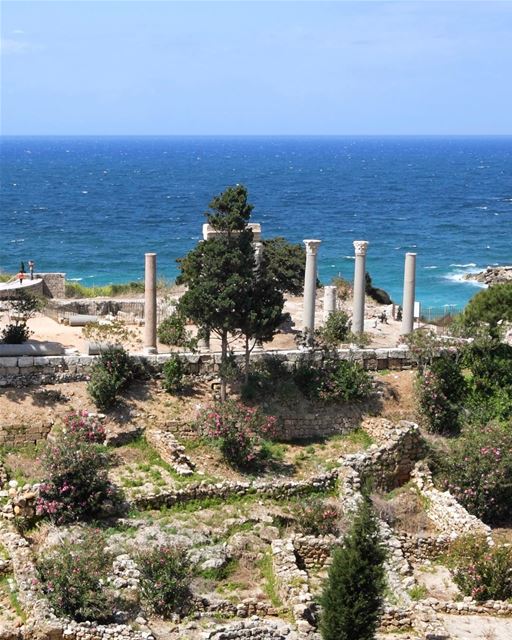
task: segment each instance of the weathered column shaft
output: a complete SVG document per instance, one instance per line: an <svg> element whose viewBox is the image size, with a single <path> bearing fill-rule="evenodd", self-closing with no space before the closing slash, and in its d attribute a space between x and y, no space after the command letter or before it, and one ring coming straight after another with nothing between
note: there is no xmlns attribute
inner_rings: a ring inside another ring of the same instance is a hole
<svg viewBox="0 0 512 640"><path fill-rule="evenodd" d="M144 318L145 322L144 331L144 352L148 354L156 353L157 349L157 309L156 286L156 253L145 253L145 297Z"/></svg>
<svg viewBox="0 0 512 640"><path fill-rule="evenodd" d="M416 262L416 253L406 253L405 257L404 280L403 295L402 314L401 335L407 335L413 331L414 323L415 280Z"/></svg>
<svg viewBox="0 0 512 640"><path fill-rule="evenodd" d="M366 267L366 254L368 245L368 241L353 241L355 252L355 266L353 292L353 306L352 329L353 333L360 334L364 332L365 297L366 279L365 281Z"/></svg>
<svg viewBox="0 0 512 640"><path fill-rule="evenodd" d="M303 326L303 332L311 335L313 334L315 325L315 306L316 292L317 270L317 256L318 248L321 242L320 240L308 239L304 241L306 248L306 263L305 270L304 293Z"/></svg>
<svg viewBox="0 0 512 640"><path fill-rule="evenodd" d="M325 322L328 318L336 309L337 291L335 286L331 285L324 286L323 316Z"/></svg>

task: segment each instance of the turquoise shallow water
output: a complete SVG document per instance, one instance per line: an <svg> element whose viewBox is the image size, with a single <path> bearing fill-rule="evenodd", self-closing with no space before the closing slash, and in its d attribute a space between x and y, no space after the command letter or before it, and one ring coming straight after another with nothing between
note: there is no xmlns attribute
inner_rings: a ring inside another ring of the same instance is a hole
<svg viewBox="0 0 512 640"><path fill-rule="evenodd" d="M203 214L211 197L230 184L241 183L247 185L254 208L253 220L262 223L264 236L282 235L296 242L311 237L322 239L319 257L320 278L327 283L333 275L353 276L353 239L369 239L368 268L376 285L387 289L398 302L401 295L404 252L418 252L417 298L424 306L463 305L477 290L475 285L459 281L463 274L493 264L512 263L512 138L424 138L270 137L46 138L1 138L0 237L0 270L15 271L21 260L35 259L37 269L62 271L85 284L100 284L143 278L144 251L157 251L160 275L173 278L177 273L176 261L200 239Z"/></svg>

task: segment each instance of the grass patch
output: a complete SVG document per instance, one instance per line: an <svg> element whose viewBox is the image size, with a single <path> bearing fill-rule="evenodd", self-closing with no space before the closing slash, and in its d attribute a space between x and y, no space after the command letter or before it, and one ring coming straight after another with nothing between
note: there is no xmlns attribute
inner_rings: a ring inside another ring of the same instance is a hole
<svg viewBox="0 0 512 640"><path fill-rule="evenodd" d="M74 282L66 281L65 290L67 298L83 298L106 297L113 297L121 295L144 293L144 282L131 281L127 283L115 284L111 284L99 286L85 286L78 282Z"/></svg>
<svg viewBox="0 0 512 640"><path fill-rule="evenodd" d="M259 562L258 565L263 581L263 588L272 605L276 608L281 608L283 604L278 592L276 576L275 576L272 563L272 555L270 551L268 551Z"/></svg>
<svg viewBox="0 0 512 640"><path fill-rule="evenodd" d="M359 428L345 436L346 440L355 445L361 446L365 449L372 445L374 442L373 438L365 431Z"/></svg>
<svg viewBox="0 0 512 640"><path fill-rule="evenodd" d="M232 558L222 566L217 568L211 568L203 570L198 571L198 575L208 580L211 580L215 582L220 582L228 578L236 572L239 563L238 559Z"/></svg>
<svg viewBox="0 0 512 640"><path fill-rule="evenodd" d="M25 623L27 616L18 598L17 590L12 588L11 584L13 579L12 576L7 575L0 578L0 589L8 596L10 604L12 608L16 613L19 618Z"/></svg>
<svg viewBox="0 0 512 640"><path fill-rule="evenodd" d="M415 585L408 591L409 595L413 601L418 601L423 599L428 596L428 592L427 588L423 585Z"/></svg>

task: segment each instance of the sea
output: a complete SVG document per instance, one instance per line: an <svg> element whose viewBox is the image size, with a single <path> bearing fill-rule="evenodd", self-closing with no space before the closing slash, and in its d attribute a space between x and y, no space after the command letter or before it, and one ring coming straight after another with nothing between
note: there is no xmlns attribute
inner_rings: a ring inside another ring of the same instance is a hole
<svg viewBox="0 0 512 640"><path fill-rule="evenodd" d="M375 285L388 291L395 301L401 302L404 254L417 252L417 299L424 309L461 309L479 289L477 284L462 280L464 275L492 265L512 264L512 137L4 137L0 139L0 271L17 272L21 261L35 260L36 270L66 272L67 278L88 285L143 280L144 252L158 253L158 276L172 280L179 273L177 261L199 241L209 201L228 185L245 184L254 208L252 221L261 223L264 237L282 236L295 243L311 237L322 240L318 260L320 280L327 285L335 275L352 280L354 265L353 240L368 240L367 268Z"/></svg>

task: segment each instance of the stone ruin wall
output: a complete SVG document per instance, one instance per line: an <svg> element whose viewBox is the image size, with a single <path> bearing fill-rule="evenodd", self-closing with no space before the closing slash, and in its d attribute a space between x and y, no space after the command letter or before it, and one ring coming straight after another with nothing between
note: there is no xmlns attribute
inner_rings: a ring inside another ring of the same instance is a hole
<svg viewBox="0 0 512 640"><path fill-rule="evenodd" d="M24 356L0 357L0 389L12 387L21 388L68 382L87 381L93 364L98 356ZM281 412L279 438L285 441L350 433L360 422L360 414L356 409L338 406L309 407L303 413ZM407 349L356 349L358 350L339 350L340 357L360 362L365 369L373 371L386 369L401 370L415 366ZM34 443L45 440L52 426L51 421L22 424L10 424L6 415L0 422L0 444L15 446L27 443ZM187 374L212 378L219 373L220 353L195 354L179 354L185 363ZM149 356L134 356L155 375L159 375L163 365L172 354ZM290 366L303 356L304 352L296 350L272 353ZM168 426L171 430L184 437L196 435L188 425L174 422ZM253 359L263 358L266 354L254 354ZM239 354L235 357L242 361L243 356ZM320 354L315 354L319 362L321 361Z"/></svg>

